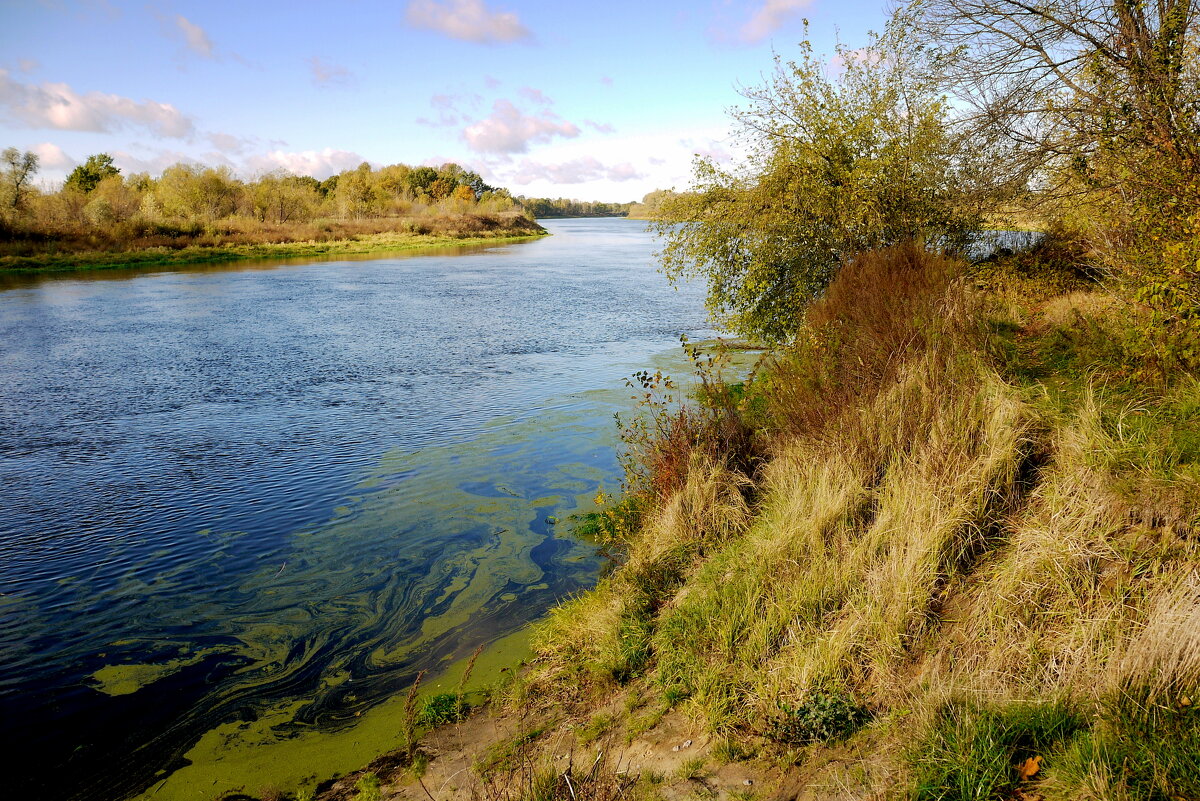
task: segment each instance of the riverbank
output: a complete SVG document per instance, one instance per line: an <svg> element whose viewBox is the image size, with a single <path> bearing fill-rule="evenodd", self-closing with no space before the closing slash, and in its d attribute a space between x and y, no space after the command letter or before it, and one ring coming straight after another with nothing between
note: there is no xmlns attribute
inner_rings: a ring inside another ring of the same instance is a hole
<svg viewBox="0 0 1200 801"><path fill-rule="evenodd" d="M190 244L186 238L167 244L120 250L99 249L87 250L82 246L68 247L53 241L38 243L28 255L0 255L0 273L18 274L220 263L236 261L378 255L441 247L501 244L532 240L549 234L543 227L521 215L506 215L484 222L426 221L424 225L404 225L391 230L362 233L336 226L319 232L319 237L313 239L314 233L306 228L275 233L275 242L239 242L237 236L229 232L207 235L202 244Z"/></svg>
<svg viewBox="0 0 1200 801"><path fill-rule="evenodd" d="M777 354L753 381L729 389L710 373L704 402L683 413L651 403L654 435L633 440L639 473L626 500L607 506L599 526L621 565L592 591L565 602L533 629L534 656L521 676L494 690L488 710L429 734L412 756L404 753L320 788L317 799L780 799L1143 799L1200 797L1200 381L1182 374L1164 383L1143 379L1121 346L1131 314L1091 281L1069 254L1042 246L1032 254L1000 258L958 279L962 267L910 252L889 251L842 274L814 311L800 344Z"/></svg>

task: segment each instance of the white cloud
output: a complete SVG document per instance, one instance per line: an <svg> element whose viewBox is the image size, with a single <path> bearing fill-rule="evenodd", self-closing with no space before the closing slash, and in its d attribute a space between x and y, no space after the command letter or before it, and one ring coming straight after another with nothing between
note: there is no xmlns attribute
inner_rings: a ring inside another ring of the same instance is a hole
<svg viewBox="0 0 1200 801"><path fill-rule="evenodd" d="M314 83L320 87L346 86L352 83L353 75L347 68L341 65L326 62L318 57L314 56L308 60Z"/></svg>
<svg viewBox="0 0 1200 801"><path fill-rule="evenodd" d="M175 15L174 24L183 37L188 49L205 58L213 58L213 44L204 29L181 15Z"/></svg>
<svg viewBox="0 0 1200 801"><path fill-rule="evenodd" d="M23 58L18 60L17 65L19 70L23 73L29 73L34 71L40 67L40 63L36 59L28 58Z"/></svg>
<svg viewBox="0 0 1200 801"><path fill-rule="evenodd" d="M721 142L711 138L697 140L685 138L679 140L680 144L691 151L694 155L712 160L718 163L732 163L735 157Z"/></svg>
<svg viewBox="0 0 1200 801"><path fill-rule="evenodd" d="M614 133L616 129L613 125L606 123L599 123L592 120L584 120L583 123L600 133L605 134L609 134Z"/></svg>
<svg viewBox="0 0 1200 801"><path fill-rule="evenodd" d="M527 86L520 88L518 94L536 104L548 106L553 104L553 100L544 94L542 90Z"/></svg>
<svg viewBox="0 0 1200 801"><path fill-rule="evenodd" d="M573 138L579 135L580 129L572 123L565 121L548 111L544 111L538 116L524 114L508 100L496 100L491 115L468 126L462 133L469 147L477 152L488 153L523 153L528 151L529 144L550 142L554 137Z"/></svg>
<svg viewBox="0 0 1200 801"><path fill-rule="evenodd" d="M765 0L738 32L738 37L743 43L756 44L766 39L777 30L791 17L811 4L812 0Z"/></svg>
<svg viewBox="0 0 1200 801"><path fill-rule="evenodd" d="M324 179L334 174L355 168L365 160L360 154L348 151L325 148L319 151L311 150L292 152L277 150L247 159L247 167L253 171L261 172L282 169L297 175L310 175L319 179Z"/></svg>
<svg viewBox="0 0 1200 801"><path fill-rule="evenodd" d="M435 94L430 98L430 105L437 113L436 118L419 117L415 119L417 123L432 127L449 127L468 124L472 120L468 111L464 111L461 107L477 108L483 103L483 97L476 94L463 95Z"/></svg>
<svg viewBox="0 0 1200 801"><path fill-rule="evenodd" d="M52 143L45 142L34 146L30 150L39 156L39 169L54 171L64 171L75 166L77 162L69 156L58 146Z"/></svg>
<svg viewBox="0 0 1200 801"><path fill-rule="evenodd" d="M111 152L114 163L125 175L144 172L154 176L160 175L166 168L178 163L198 163L196 159L178 151L162 150L147 156L143 155L137 156L124 151Z"/></svg>
<svg viewBox="0 0 1200 801"><path fill-rule="evenodd" d="M51 128L65 130L108 132L127 125L144 127L159 137L186 138L194 135L193 121L172 105L149 100L139 102L122 96L92 91L81 95L65 83L24 84L11 79L7 70L0 69L0 110L6 116L35 128Z"/></svg>
<svg viewBox="0 0 1200 801"><path fill-rule="evenodd" d="M532 39L532 34L521 22L515 13L490 10L482 0L409 0L406 15L407 22L414 27L434 30L454 39L482 43L507 42Z"/></svg>
<svg viewBox="0 0 1200 801"><path fill-rule="evenodd" d="M640 198L651 190L670 188L683 189L690 185L694 152L710 143L723 143L729 124L715 111L711 119L699 119L676 122L664 130L626 130L609 136L583 135L574 139L557 139L538 148L536 154L510 159L500 156L482 156L486 169L475 167L489 183L510 188L516 193L534 197L571 196L585 199L623 202ZM692 141L684 143L678 134L681 127L690 132Z"/></svg>
<svg viewBox="0 0 1200 801"><path fill-rule="evenodd" d="M587 156L560 164L545 164L525 159L508 180L519 185L526 185L540 181L544 181L554 184L578 184L603 180L617 182L622 182L639 179L645 177L631 163L625 162L609 167L593 157Z"/></svg>
<svg viewBox="0 0 1200 801"><path fill-rule="evenodd" d="M231 153L236 154L244 152L254 141L251 139L230 134L217 132L212 132L205 135L205 137L216 149L222 153Z"/></svg>

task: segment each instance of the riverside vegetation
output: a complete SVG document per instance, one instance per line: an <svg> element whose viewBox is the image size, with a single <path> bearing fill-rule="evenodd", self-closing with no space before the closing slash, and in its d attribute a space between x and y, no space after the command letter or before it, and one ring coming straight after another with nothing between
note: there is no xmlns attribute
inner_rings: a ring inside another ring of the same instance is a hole
<svg viewBox="0 0 1200 801"><path fill-rule="evenodd" d="M321 181L278 171L244 182L227 169L176 163L155 179L146 174L122 175L107 154L96 154L74 169L58 192L38 192L31 185L38 166L37 155L8 148L2 154L0 190L0 270L19 271L63 270L272 258L380 253L422 247L527 238L546 234L505 190L489 186L478 175L452 163L436 168L397 164L374 169L368 163Z"/></svg>
<svg viewBox="0 0 1200 801"><path fill-rule="evenodd" d="M378 761L369 772L383 780L381 797L506 799L643 798L1182 799L1200 797L1200 536L1200 382L1188 374L1162 384L1137 379L1125 308L1100 287L1076 248L1048 242L1033 252L968 266L904 244L847 260L791 345L774 351L746 381L730 382L699 352L703 380L686 405L667 400L674 391L653 374L634 384L650 393L643 425L627 428L631 474L623 497L606 499L586 523L619 563L594 590L563 603L534 628L534 657L521 674L493 691L488 709L425 736L414 760ZM325 787L319 799L355 798L361 773ZM453 704L434 697L420 717L432 721Z"/></svg>
<svg viewBox="0 0 1200 801"><path fill-rule="evenodd" d="M726 375L722 357L691 350L700 369L697 387L683 403L671 379L646 372L632 379L646 414L625 424L627 486L584 521L617 563L593 591L565 601L533 629L534 659L492 698L490 711L427 736L423 760L382 769L388 797L510 799L830 798L1168 800L1200 798L1200 184L1197 4L1184 0L1154 4L934 0L905 6L868 49L838 51L835 70L805 47L735 113L749 158L732 168L700 159L690 190L647 198L668 275L704 277L714 318L770 347L747 376ZM973 230L1016 216L1037 220L1047 235L1032 251L971 260ZM322 798L353 798L352 777L324 789Z"/></svg>
<svg viewBox="0 0 1200 801"><path fill-rule="evenodd" d="M645 372L632 379L646 412L625 425L627 486L584 521L616 561L594 590L565 601L534 627L532 661L493 692L487 709L431 732L421 742L314 793L321 799L907 798L934 801L1025 799L1170 800L1200 798L1200 160L1197 5L1190 1L1021 4L1010 0L934 0L905 6L868 48L838 51L835 70L805 47L736 113L749 158L732 168L701 159L690 191L662 199L658 217L666 272L706 278L714 317L769 348L748 375L727 375L724 356L693 349L700 381L685 400L670 378ZM1013 211L1041 220L1047 237L1032 251L970 261L972 230ZM464 707L458 697L413 707L397 732Z"/></svg>

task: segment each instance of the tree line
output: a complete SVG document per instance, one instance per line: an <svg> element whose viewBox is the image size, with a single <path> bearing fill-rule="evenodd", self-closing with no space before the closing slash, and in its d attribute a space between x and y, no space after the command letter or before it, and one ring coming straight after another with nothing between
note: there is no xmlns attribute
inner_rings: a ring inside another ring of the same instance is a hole
<svg viewBox="0 0 1200 801"><path fill-rule="evenodd" d="M522 195L515 199L529 213L536 218L575 217L617 217L628 215L632 202L615 203L596 201L585 201L562 198L530 198Z"/></svg>
<svg viewBox="0 0 1200 801"><path fill-rule="evenodd" d="M72 170L59 190L42 192L32 184L38 168L38 155L9 147L0 154L0 226L10 237L24 234L50 236L93 230L112 231L124 227L208 224L229 220L278 226L310 222L317 219L367 220L437 213L501 212L518 208L508 191L488 185L478 174L451 162L438 167L395 164L374 169L368 162L323 180L275 170L244 181L227 168L181 163L170 166L155 178L146 173L123 174L108 154L94 154Z"/></svg>

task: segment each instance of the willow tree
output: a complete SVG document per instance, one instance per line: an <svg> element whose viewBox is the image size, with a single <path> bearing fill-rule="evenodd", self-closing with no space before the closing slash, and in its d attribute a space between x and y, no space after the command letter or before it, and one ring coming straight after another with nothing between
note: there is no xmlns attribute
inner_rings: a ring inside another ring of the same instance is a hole
<svg viewBox="0 0 1200 801"><path fill-rule="evenodd" d="M946 248L960 242L978 218L964 190L972 161L957 147L946 123L946 101L936 92L937 80L914 66L925 54L898 25L856 51L839 46L833 59L820 58L806 42L795 61L776 60L773 76L762 86L742 91L749 104L731 111L737 138L746 154L743 162L727 167L705 157L696 160L691 190L669 198L653 225L665 244L659 254L665 271L672 280L696 274L708 280L708 309L718 321L744 335L771 341L786 341L798 329L804 310L826 287L844 259L855 253L912 239Z"/></svg>

